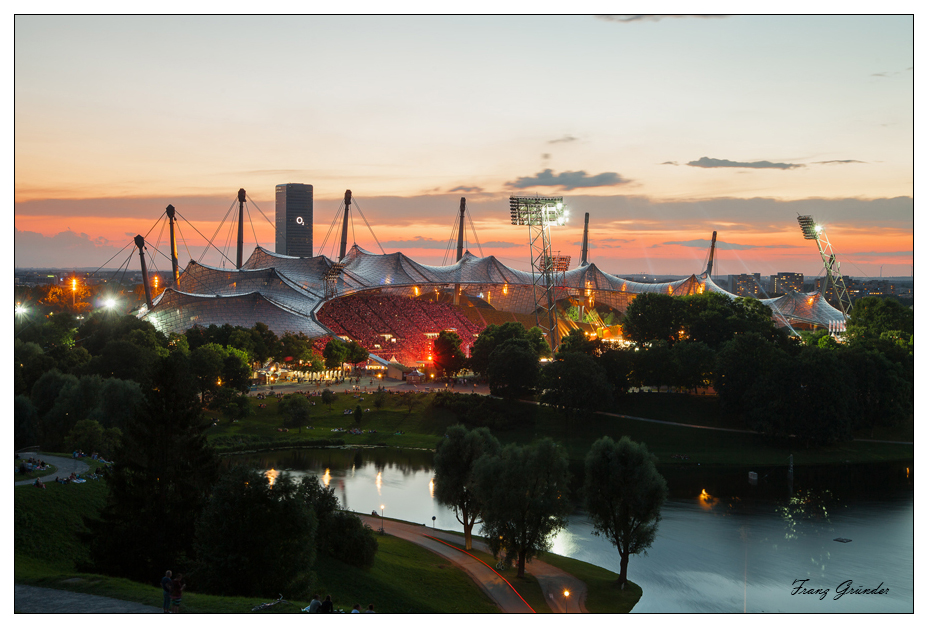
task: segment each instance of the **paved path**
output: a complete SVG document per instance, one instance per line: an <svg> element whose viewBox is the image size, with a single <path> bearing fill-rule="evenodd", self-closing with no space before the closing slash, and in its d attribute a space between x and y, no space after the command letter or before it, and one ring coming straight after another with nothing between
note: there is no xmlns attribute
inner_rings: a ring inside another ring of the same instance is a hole
<svg viewBox="0 0 929 628"><path fill-rule="evenodd" d="M49 475L41 477L43 483L54 481L55 477L67 477L73 472L80 475L89 469L88 465L79 459L50 456L46 456L40 453L32 452L19 452L18 454L21 459L27 459L31 457L40 459L55 466L58 469ZM15 482L15 486L34 484L35 478Z"/></svg>
<svg viewBox="0 0 929 628"><path fill-rule="evenodd" d="M463 537L425 527L388 520L384 520L385 532L407 540L442 555L467 572L505 612L528 612L526 605L499 576L482 563L457 550L437 542L424 535L459 544L463 542ZM550 607L556 612L565 612L563 591L567 588L571 593L568 605L568 613L586 613L585 601L587 594L586 584L570 574L541 561L534 560L526 564L526 571L537 578ZM359 515L362 520L376 530L381 526L381 518L372 516ZM474 538L471 543L479 551L490 553L489 547L482 541ZM515 572L503 574L507 577L515 577ZM503 605L503 600L509 600L510 607Z"/></svg>
<svg viewBox="0 0 929 628"><path fill-rule="evenodd" d="M163 613L162 608L89 594L15 584L14 589L14 613L40 613L44 614L81 613L134 613ZM156 591L152 596L158 596Z"/></svg>
<svg viewBox="0 0 929 628"><path fill-rule="evenodd" d="M474 580L497 605L506 613L529 613L533 611L500 576L476 559L454 548L423 535L432 533L425 527L388 520L383 520L385 533L405 540L425 548L445 558L461 569ZM378 517L360 515L361 520L376 530L381 527L382 520Z"/></svg>

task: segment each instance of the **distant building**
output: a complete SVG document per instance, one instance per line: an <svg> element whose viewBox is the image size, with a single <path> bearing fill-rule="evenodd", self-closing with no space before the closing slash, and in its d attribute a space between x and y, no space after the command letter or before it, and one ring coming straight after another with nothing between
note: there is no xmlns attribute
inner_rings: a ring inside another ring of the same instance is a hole
<svg viewBox="0 0 929 628"><path fill-rule="evenodd" d="M750 274L728 275L729 287L729 292L737 296L758 298L760 295L760 273Z"/></svg>
<svg viewBox="0 0 929 628"><path fill-rule="evenodd" d="M835 293L829 280L827 277L820 277L815 280L814 287L815 291L821 293L830 304L836 304ZM825 292L823 289L825 285Z"/></svg>
<svg viewBox="0 0 929 628"><path fill-rule="evenodd" d="M786 294L791 290L798 292L803 292L804 276L802 273L779 272L775 275L770 275L770 287L769 289L771 294Z"/></svg>
<svg viewBox="0 0 929 628"><path fill-rule="evenodd" d="M298 183L278 184L275 189L275 213L276 233L275 252L284 255L300 257L313 257L313 185Z"/></svg>

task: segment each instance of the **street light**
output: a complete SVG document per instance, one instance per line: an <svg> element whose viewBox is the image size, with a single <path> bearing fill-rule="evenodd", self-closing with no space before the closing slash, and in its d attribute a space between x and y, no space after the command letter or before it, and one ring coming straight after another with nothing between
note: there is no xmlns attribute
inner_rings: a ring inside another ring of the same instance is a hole
<svg viewBox="0 0 929 628"><path fill-rule="evenodd" d="M381 525L380 530L381 534L384 534L384 509L385 507L382 503L381 507L382 513Z"/></svg>
<svg viewBox="0 0 929 628"><path fill-rule="evenodd" d="M569 590L565 589L564 591L565 603L565 612L567 615L568 611L568 598L570 594Z"/></svg>
<svg viewBox="0 0 929 628"><path fill-rule="evenodd" d="M77 282L76 278L72 278L72 292L73 300L72 298L73 305L76 305L76 288Z"/></svg>

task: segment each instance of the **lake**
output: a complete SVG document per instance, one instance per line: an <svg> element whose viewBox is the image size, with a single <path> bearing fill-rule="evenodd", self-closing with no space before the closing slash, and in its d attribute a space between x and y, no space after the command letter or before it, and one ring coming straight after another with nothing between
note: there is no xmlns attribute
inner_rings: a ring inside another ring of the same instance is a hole
<svg viewBox="0 0 929 628"><path fill-rule="evenodd" d="M912 463L795 468L792 483L785 468L758 468L758 485L749 484L746 470L683 467L661 469L671 488L655 542L646 555L631 556L628 576L645 591L633 612L828 612L913 612L914 508ZM303 449L231 456L229 460L250 464L273 474L286 470L294 476L316 475L333 490L345 508L359 512L384 512L385 516L461 532L453 512L437 503L432 494L432 452L380 448L367 450ZM619 572L619 554L609 542L592 534L593 528L582 509L570 516L568 528L554 537L553 552ZM884 594L856 594L851 591L876 588L887 589ZM818 588L829 593L804 593ZM852 539L848 543L836 542L836 538Z"/></svg>

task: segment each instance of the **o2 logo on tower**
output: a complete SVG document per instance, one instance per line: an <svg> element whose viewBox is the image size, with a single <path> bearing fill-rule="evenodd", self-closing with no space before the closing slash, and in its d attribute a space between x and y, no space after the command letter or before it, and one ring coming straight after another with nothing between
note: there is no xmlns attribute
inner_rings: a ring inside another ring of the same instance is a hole
<svg viewBox="0 0 929 628"><path fill-rule="evenodd" d="M296 220L296 222L298 225L305 226L305 223L303 217L297 217Z"/></svg>

